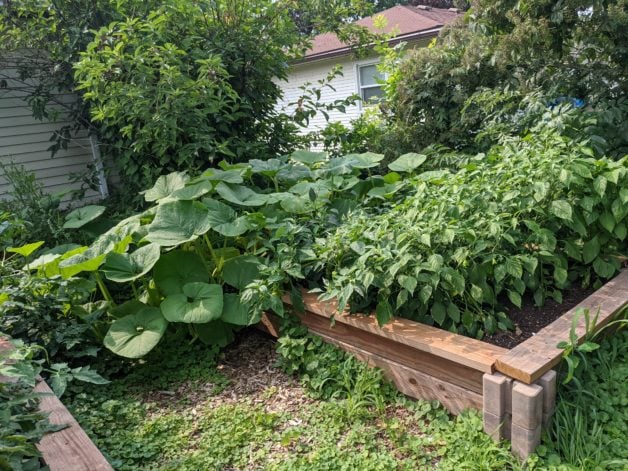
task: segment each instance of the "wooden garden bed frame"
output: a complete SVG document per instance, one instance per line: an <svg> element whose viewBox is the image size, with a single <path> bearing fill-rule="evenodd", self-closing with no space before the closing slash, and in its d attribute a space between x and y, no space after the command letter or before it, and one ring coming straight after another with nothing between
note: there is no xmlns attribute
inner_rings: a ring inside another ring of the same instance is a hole
<svg viewBox="0 0 628 471"><path fill-rule="evenodd" d="M68 410L54 394L44 380L39 379L33 391L41 395L39 409L48 415L49 422L54 425L66 425L64 429L44 435L37 447L41 454L43 459L51 471L113 471L113 467L108 462ZM0 354L13 348L6 338L0 337ZM11 379L0 377L0 381L6 381Z"/></svg>
<svg viewBox="0 0 628 471"><path fill-rule="evenodd" d="M554 409L556 390L556 373L552 370L560 361L563 352L555 346L561 341L568 340L574 317L578 309L588 309L593 317L597 313L596 329L601 328L628 305L628 268L605 285L532 337L510 350L402 318L397 318L380 328L375 317L356 314L338 313L336 302L319 302L315 294L303 293L305 313L296 313L311 332L355 355L360 359L380 368L402 393L414 398L439 401L451 412L458 415L463 409L473 408L483 411L485 430L497 440L505 438L511 440L513 452L523 458L533 452L540 439L542 425L547 423ZM259 327L278 337L278 319L271 315L264 315ZM586 335L584 316L579 316L576 333L581 343ZM284 304L291 306L289 296L284 296Z"/></svg>

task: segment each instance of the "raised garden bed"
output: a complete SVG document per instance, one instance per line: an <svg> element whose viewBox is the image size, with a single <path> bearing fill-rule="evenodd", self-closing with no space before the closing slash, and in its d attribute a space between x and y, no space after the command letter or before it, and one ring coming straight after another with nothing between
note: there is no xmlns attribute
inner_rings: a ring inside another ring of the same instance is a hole
<svg viewBox="0 0 628 471"><path fill-rule="evenodd" d="M66 426L61 430L44 435L37 447L41 454L43 460L51 471L113 471L112 467L71 414L49 387L44 380L40 379L34 389L35 393L42 394L39 407L42 412L46 413L51 424ZM10 343L0 336L0 354L12 348Z"/></svg>
<svg viewBox="0 0 628 471"><path fill-rule="evenodd" d="M531 453L539 442L542 422L548 420L553 411L556 389L556 375L551 369L559 363L562 353L556 346L560 341L567 340L576 311L582 308L598 314L595 328L599 329L606 324L628 304L628 269L624 271L533 336L511 349L504 348L408 320L397 318L380 328L374 316L339 314L334 302L319 302L315 294L303 293L305 312L297 314L310 331L354 354L359 358L381 368L401 392L418 399L438 400L455 415L468 407L484 411L485 430L497 439L506 438L511 439L514 452L523 458ZM267 314L261 321L262 328L277 336L277 318ZM581 315L577 324L576 333L581 342L585 336L585 321ZM283 301L290 306L289 295Z"/></svg>

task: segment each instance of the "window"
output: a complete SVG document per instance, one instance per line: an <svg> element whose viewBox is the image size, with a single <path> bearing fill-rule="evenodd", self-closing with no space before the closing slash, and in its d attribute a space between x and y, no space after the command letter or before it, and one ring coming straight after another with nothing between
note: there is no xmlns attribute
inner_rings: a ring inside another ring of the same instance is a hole
<svg viewBox="0 0 628 471"><path fill-rule="evenodd" d="M371 64L367 65L359 66L359 92L364 104L372 104L378 101L383 94L381 83L385 78L383 74L377 70L377 64Z"/></svg>

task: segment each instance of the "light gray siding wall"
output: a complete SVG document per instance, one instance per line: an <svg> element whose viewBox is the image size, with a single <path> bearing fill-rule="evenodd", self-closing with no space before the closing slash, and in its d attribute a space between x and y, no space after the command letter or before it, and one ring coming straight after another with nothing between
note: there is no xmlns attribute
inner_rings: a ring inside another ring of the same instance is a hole
<svg viewBox="0 0 628 471"><path fill-rule="evenodd" d="M52 143L50 139L54 131L68 123L67 119L63 116L63 108L59 107L60 114L55 122L40 121L32 117L31 109L24 100L25 92L14 88L14 84L9 83L9 89L0 89L0 161L5 164L12 162L24 166L26 170L33 172L46 191L52 194L68 190L79 188L81 184L71 184L69 178L70 173L84 172L89 164L94 163L90 139L86 133L68 142L67 150L62 149L53 157L48 149ZM0 169L0 199L10 198L10 186L4 177L4 173ZM100 198L101 194L88 190L86 200L94 200ZM57 100L67 103L75 98L70 95L57 95ZM68 195L63 199L67 201Z"/></svg>

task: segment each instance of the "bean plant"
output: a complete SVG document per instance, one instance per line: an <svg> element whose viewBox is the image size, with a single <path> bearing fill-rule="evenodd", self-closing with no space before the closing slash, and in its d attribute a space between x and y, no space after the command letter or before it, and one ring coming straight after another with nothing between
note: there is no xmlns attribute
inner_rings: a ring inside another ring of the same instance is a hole
<svg viewBox="0 0 628 471"><path fill-rule="evenodd" d="M520 308L523 296L531 296L539 306L549 297L562 303L561 291L574 283L593 284L611 277L620 269L621 257L627 254L628 174L628 157L619 160L597 159L590 148L541 129L529 137L508 139L488 152L465 160L459 169L422 172L412 169L402 183L410 191L389 210L376 216L369 210L358 210L349 222L339 227L328 237L316 243L314 249L326 274L326 298L337 297L341 310L351 301L353 308L375 305L379 321L383 323L396 314L480 337L485 333L510 327L511 323L500 308L506 299Z"/></svg>

